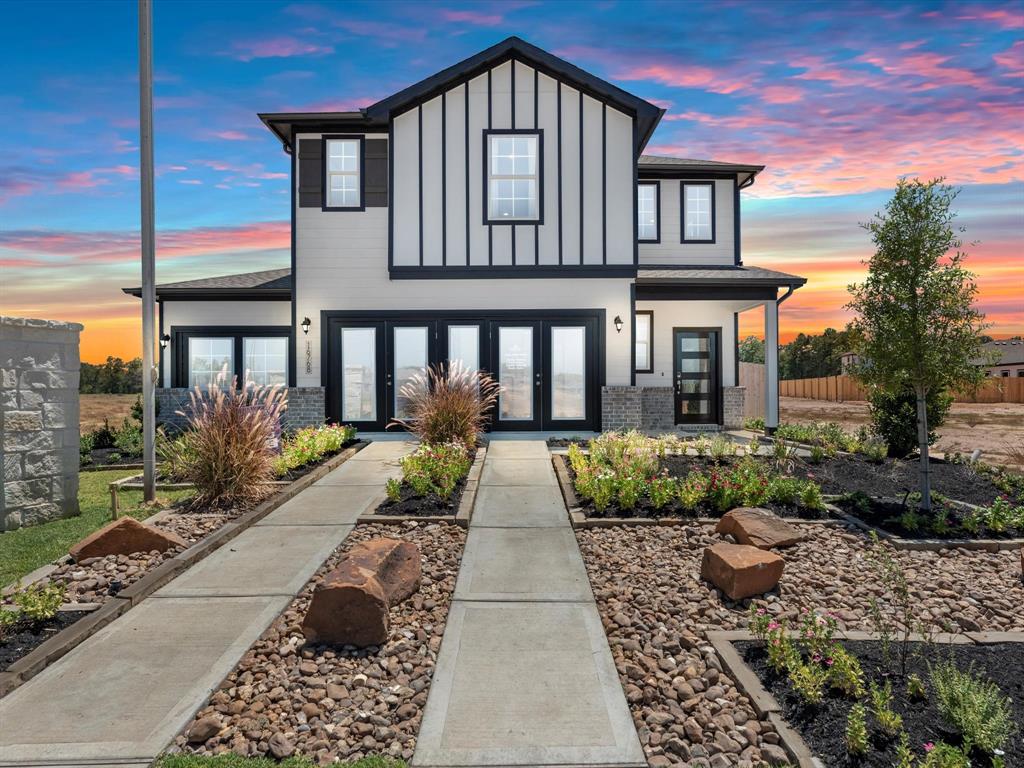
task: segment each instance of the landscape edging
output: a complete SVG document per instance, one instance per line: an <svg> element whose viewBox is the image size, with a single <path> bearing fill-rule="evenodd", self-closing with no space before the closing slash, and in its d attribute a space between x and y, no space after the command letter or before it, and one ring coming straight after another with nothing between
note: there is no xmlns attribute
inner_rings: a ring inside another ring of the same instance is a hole
<svg viewBox="0 0 1024 768"><path fill-rule="evenodd" d="M43 643L0 673L0 699L27 681L109 623L137 605L158 589L262 519L369 445L369 441L360 441L345 449L248 512L229 522L177 555L168 559L114 596L100 607Z"/></svg>
<svg viewBox="0 0 1024 768"><path fill-rule="evenodd" d="M455 515L379 515L372 512L362 514L357 519L357 524L375 524L398 525L410 522L433 523L449 524L453 523L468 529L475 506L476 497L483 465L487 450L486 445L480 445L477 450L476 455L466 477L466 483ZM372 503L374 511L382 503L383 498Z"/></svg>
<svg viewBox="0 0 1024 768"><path fill-rule="evenodd" d="M740 690L748 697L759 717L768 719L776 729L782 746L800 768L825 768L820 760L815 757L804 740L788 723L782 715L782 708L774 697L764 686L759 677L742 658L733 645L737 641L756 641L755 637L747 630L718 630L706 632L706 638ZM934 641L938 643L969 644L979 645L1014 642L1024 643L1024 632L969 632L960 634L944 633L927 638L919 634L911 635L910 640L916 642ZM838 633L841 640L855 641L878 640L878 635L870 632L852 630ZM789 634L796 636L797 631L793 630Z"/></svg>

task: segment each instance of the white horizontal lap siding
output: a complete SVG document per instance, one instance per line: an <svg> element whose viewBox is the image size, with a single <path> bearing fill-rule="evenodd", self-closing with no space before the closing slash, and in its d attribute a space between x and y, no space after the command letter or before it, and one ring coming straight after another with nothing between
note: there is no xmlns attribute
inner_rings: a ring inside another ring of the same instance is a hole
<svg viewBox="0 0 1024 768"><path fill-rule="evenodd" d="M673 328L716 328L721 330L721 369L723 386L734 386L735 377L735 339L734 312L750 309L750 302L724 301L636 301L636 310L653 310L653 373L637 373L636 380L637 386L664 386L673 386Z"/></svg>
<svg viewBox="0 0 1024 768"><path fill-rule="evenodd" d="M660 195L659 219L660 223L660 243L639 243L639 265L731 265L735 263L734 210L735 180L731 179L715 179L715 244L681 242L682 221L681 186L687 180L671 179L660 179L659 183ZM693 179L697 182L707 180Z"/></svg>
<svg viewBox="0 0 1024 768"><path fill-rule="evenodd" d="M633 118L521 62L509 60L394 119L393 260L394 266L493 266L497 268L540 265L631 265L633 261ZM542 224L485 225L486 174L483 135L485 129L540 130L543 138Z"/></svg>
<svg viewBox="0 0 1024 768"><path fill-rule="evenodd" d="M163 333L171 334L173 328L192 326L291 326L291 304L287 301L184 301L166 300L162 302L163 316ZM172 339L164 354L163 387L172 387L171 370L174 351Z"/></svg>

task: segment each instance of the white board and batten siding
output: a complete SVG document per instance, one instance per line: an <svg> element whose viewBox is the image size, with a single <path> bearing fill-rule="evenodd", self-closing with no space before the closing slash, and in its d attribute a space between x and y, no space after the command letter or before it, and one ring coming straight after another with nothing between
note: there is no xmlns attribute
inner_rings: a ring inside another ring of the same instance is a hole
<svg viewBox="0 0 1024 768"><path fill-rule="evenodd" d="M715 243L681 243L682 216L681 199L682 185L688 182L684 179L658 179L660 199L659 213L660 231L660 243L639 242L639 265L731 265L735 263L735 237L734 224L735 190L736 180L730 179L714 179ZM641 184L656 180L640 178ZM707 179L693 179L693 181L707 183Z"/></svg>
<svg viewBox="0 0 1024 768"><path fill-rule="evenodd" d="M392 262L395 267L502 267L546 265L627 266L634 264L633 117L519 61L507 61L393 118L393 229ZM484 130L537 129L542 136L542 223L488 226L484 222L485 170Z"/></svg>

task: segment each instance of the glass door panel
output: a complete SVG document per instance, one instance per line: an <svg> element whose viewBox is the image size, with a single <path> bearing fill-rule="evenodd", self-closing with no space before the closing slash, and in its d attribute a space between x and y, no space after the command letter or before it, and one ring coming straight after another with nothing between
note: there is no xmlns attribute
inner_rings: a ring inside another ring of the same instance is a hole
<svg viewBox="0 0 1024 768"><path fill-rule="evenodd" d="M480 328L478 324L462 325L450 324L447 328L447 360L452 364L459 364L464 370L477 371L481 369L480 348Z"/></svg>
<svg viewBox="0 0 1024 768"><path fill-rule="evenodd" d="M430 363L429 344L430 326L394 326L392 330L392 343L391 368L388 372L388 384L392 392L392 418L406 418L409 414L407 396L402 394L402 388L418 374L424 374Z"/></svg>
<svg viewBox="0 0 1024 768"><path fill-rule="evenodd" d="M378 329L375 325L366 327L343 327L340 332L341 354L340 358L341 378L341 418L343 422L376 422L378 418L377 398L378 392L378 357L377 353Z"/></svg>
<svg viewBox="0 0 1024 768"><path fill-rule="evenodd" d="M676 423L718 423L721 383L720 356L720 329L674 328L673 333L675 411Z"/></svg>
<svg viewBox="0 0 1024 768"><path fill-rule="evenodd" d="M504 429L539 429L541 422L540 396L543 392L539 336L540 322L494 321L491 334L494 358L491 368L501 387L495 414L495 421Z"/></svg>
<svg viewBox="0 0 1024 768"><path fill-rule="evenodd" d="M580 420L586 418L586 399L587 383L586 360L586 328L582 326L556 326L551 328L551 348L550 395L551 401L550 414L552 420Z"/></svg>

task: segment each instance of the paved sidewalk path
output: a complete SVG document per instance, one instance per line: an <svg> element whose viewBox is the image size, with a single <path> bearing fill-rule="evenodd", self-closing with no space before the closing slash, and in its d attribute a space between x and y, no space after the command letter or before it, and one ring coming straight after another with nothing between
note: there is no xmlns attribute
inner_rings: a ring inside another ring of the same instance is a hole
<svg viewBox="0 0 1024 768"><path fill-rule="evenodd" d="M458 580L416 747L413 766L647 766L615 668L577 544L557 485L545 442L492 440L489 446Z"/></svg>
<svg viewBox="0 0 1024 768"><path fill-rule="evenodd" d="M383 494L384 478L401 475L396 460L413 449L409 442L381 442L369 446L170 583L0 701L0 766L146 766L166 747L248 649L354 527L357 517Z"/></svg>

